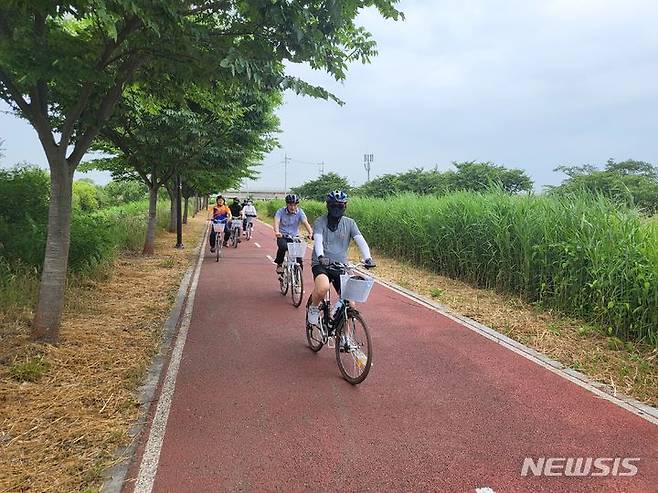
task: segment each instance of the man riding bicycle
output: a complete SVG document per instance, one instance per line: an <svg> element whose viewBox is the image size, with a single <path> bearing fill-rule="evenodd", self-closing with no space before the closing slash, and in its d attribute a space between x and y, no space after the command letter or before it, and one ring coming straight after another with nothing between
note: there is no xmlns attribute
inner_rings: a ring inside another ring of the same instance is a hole
<svg viewBox="0 0 658 493"><path fill-rule="evenodd" d="M212 221L218 221L227 222L231 219L232 215L230 209L225 205L225 201L222 195L218 195L216 198L216 204L212 210ZM217 234L214 230L211 230L209 240L210 245L211 249L211 253L215 253L216 242L216 238Z"/></svg>
<svg viewBox="0 0 658 493"><path fill-rule="evenodd" d="M312 325L318 325L320 312L318 306L325 297L330 288L330 282L340 294L340 273L330 268L333 262L345 264L348 260L348 248L351 240L354 239L364 259L364 267L371 268L376 265L371 256L367 242L360 232L356 222L351 218L344 216L347 206L348 196L344 191L336 190L326 195L327 214L318 217L313 226L314 234L314 245L312 257L312 271L315 283L311 304L308 311L308 323Z"/></svg>
<svg viewBox="0 0 658 493"><path fill-rule="evenodd" d="M308 222L306 215L299 206L300 198L295 194L288 194L285 198L286 206L277 210L274 219L274 232L277 238L277 252L275 260L277 273L282 274L284 270L282 265L287 249L287 243L291 242L293 237L298 235L300 222L308 232L310 238L313 234L313 230Z"/></svg>
<svg viewBox="0 0 658 493"><path fill-rule="evenodd" d="M256 209L251 200L247 200L246 203L242 209L242 213L244 218L243 221L243 230L246 235L247 224L248 218L252 218L252 220L257 217L257 213Z"/></svg>
<svg viewBox="0 0 658 493"><path fill-rule="evenodd" d="M230 232L232 227L232 221L234 220L239 221L243 219L242 210L242 206L239 201L238 197L234 197L232 202L229 206L233 220L228 223L230 224L226 231L225 238L227 242L230 237ZM237 242L241 242L241 240L238 236ZM224 245L226 246L226 241Z"/></svg>

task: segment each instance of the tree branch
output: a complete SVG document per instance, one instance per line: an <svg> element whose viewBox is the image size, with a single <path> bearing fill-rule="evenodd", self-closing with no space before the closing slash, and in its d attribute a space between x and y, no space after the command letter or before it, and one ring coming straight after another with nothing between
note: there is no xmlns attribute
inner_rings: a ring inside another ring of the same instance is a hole
<svg viewBox="0 0 658 493"><path fill-rule="evenodd" d="M106 43L104 51L95 66L95 71L100 71L115 61L123 55L112 57L115 51L127 38L132 33L138 29L141 21L136 17L133 16L126 19L123 27L117 35L116 41ZM79 98L75 105L66 116L62 129L62 137L60 141L60 145L68 145L73 133L75 124L82 114L93 91L93 81L87 81L83 87Z"/></svg>
<svg viewBox="0 0 658 493"><path fill-rule="evenodd" d="M98 134L102 125L106 122L119 99L123 91L123 86L132 76L137 69L147 61L146 57L141 59L133 57L125 61L120 68L114 85L105 95L101 103L96 119L77 141L72 153L67 160L74 169L87 151L93 140Z"/></svg>
<svg viewBox="0 0 658 493"><path fill-rule="evenodd" d="M25 115L28 120L31 120L31 115L32 109L29 104L23 97L21 93L17 87L13 82L9 74L0 67L0 80L5 86L11 96L13 101L17 104L20 109Z"/></svg>

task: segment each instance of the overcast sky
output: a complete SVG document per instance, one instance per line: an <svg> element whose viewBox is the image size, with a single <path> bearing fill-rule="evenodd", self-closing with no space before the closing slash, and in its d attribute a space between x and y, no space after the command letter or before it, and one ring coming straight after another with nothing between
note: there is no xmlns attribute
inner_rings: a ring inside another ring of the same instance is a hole
<svg viewBox="0 0 658 493"><path fill-rule="evenodd" d="M250 189L267 188L284 189L284 153L293 159L288 167L288 186L294 186L318 175L318 166L305 163L325 162L325 170L339 172L355 184L364 182L363 153L374 153L372 176L417 167L449 169L451 161L484 160L527 170L539 189L562 178L551 170L559 164L603 163L608 157L641 159L658 164L658 28L658 3L654 0L403 0L400 5L407 19L402 22L385 21L373 11L364 12L359 20L374 34L380 53L370 65L352 65L346 81L341 84L303 67L290 67L291 72L309 81L322 84L346 102L345 106L288 94L278 113L281 121L280 147L265 158L260 180L244 184ZM42 164L46 162L34 132L23 122L3 113L0 117L0 136L6 139L3 166L24 160Z"/></svg>

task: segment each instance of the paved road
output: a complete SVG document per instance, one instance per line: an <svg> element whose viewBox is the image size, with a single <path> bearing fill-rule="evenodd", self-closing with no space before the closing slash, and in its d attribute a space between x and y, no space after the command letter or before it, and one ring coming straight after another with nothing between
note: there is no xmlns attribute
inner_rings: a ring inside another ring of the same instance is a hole
<svg viewBox="0 0 658 493"><path fill-rule="evenodd" d="M490 491L595 491L658 492L658 427L464 327L454 321L378 284L361 311L373 330L374 364L369 378L356 388L341 379L332 349L313 354L306 346L303 328L304 308L295 309L279 292L272 265L265 255L274 255L272 231L258 223L253 240L227 250L219 264L208 253L202 265L189 329L182 356L152 490L156 491L194 492L217 491ZM522 477L521 466L525 457L566 457L640 458L636 477ZM140 462L138 457L131 473L135 478ZM310 285L310 268L304 280Z"/></svg>

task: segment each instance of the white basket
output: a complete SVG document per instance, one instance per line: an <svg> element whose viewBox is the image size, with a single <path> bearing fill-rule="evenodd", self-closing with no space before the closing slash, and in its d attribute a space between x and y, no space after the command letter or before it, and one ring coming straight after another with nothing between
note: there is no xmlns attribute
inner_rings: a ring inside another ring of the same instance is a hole
<svg viewBox="0 0 658 493"><path fill-rule="evenodd" d="M216 233L220 233L224 231L225 227L225 223L221 222L220 223L212 222L213 230Z"/></svg>
<svg viewBox="0 0 658 493"><path fill-rule="evenodd" d="M242 227L242 220L240 219L233 219L231 224L231 228L234 229L241 229Z"/></svg>
<svg viewBox="0 0 658 493"><path fill-rule="evenodd" d="M366 279L357 279L353 276L347 275L340 275L341 298L358 302L365 302L367 299L374 284L374 279L363 276Z"/></svg>
<svg viewBox="0 0 658 493"><path fill-rule="evenodd" d="M303 242L289 242L287 245L288 253L290 257L296 258L300 257L303 258L306 250L306 244Z"/></svg>

